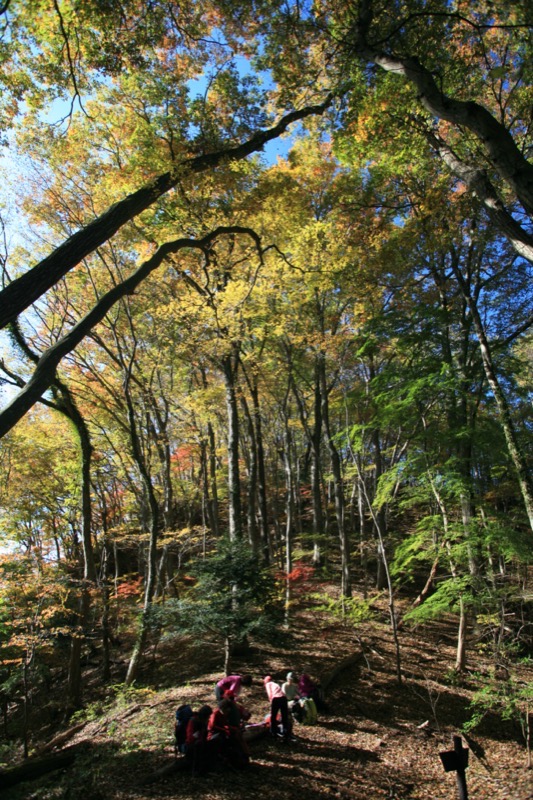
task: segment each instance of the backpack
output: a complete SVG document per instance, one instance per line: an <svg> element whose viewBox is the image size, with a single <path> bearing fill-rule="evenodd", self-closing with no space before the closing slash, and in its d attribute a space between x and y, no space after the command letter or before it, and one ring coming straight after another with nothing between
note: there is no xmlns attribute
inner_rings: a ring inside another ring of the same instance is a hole
<svg viewBox="0 0 533 800"><path fill-rule="evenodd" d="M302 724L309 725L313 725L317 723L317 710L315 702L313 699L308 697L309 698L304 698L299 702L303 710L303 719L301 720Z"/></svg>
<svg viewBox="0 0 533 800"><path fill-rule="evenodd" d="M188 723L193 715L193 711L190 705L184 704L178 707L175 713L175 726L174 730L175 736L175 749L184 752L186 735L186 731Z"/></svg>

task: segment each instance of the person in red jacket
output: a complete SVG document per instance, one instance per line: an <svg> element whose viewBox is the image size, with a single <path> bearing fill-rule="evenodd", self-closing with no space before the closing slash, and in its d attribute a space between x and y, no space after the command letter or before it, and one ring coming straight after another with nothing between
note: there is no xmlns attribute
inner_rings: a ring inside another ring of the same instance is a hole
<svg viewBox="0 0 533 800"><path fill-rule="evenodd" d="M208 729L208 721L212 712L212 708L206 705L193 714L187 725L185 743L185 755L193 774L202 774L206 772L209 766L209 761L207 741Z"/></svg>
<svg viewBox="0 0 533 800"><path fill-rule="evenodd" d="M207 735L208 741L219 741L221 743L230 739L231 731L229 721L229 715L231 707L231 700L225 699L220 702L219 707L212 711L208 721L207 730Z"/></svg>
<svg viewBox="0 0 533 800"><path fill-rule="evenodd" d="M230 713L234 702L226 697L220 702L219 707L211 714L208 724L208 745L212 754L219 757L223 761L238 769L243 768L249 763L249 753L241 735L240 728L232 726L230 720Z"/></svg>

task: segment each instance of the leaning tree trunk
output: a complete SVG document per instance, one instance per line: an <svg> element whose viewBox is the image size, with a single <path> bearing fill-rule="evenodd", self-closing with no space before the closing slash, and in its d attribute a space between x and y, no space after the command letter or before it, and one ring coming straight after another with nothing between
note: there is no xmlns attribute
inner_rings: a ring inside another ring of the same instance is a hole
<svg viewBox="0 0 533 800"><path fill-rule="evenodd" d="M78 635L72 635L70 650L67 695L68 707L75 708L81 706L82 694L81 667L81 655L83 640L83 632L87 626L90 610L90 586L96 584L96 571L92 541L92 511L90 478L91 474L91 462L93 449L87 425L77 406L71 391L58 377L54 369L51 385L55 401L55 408L71 422L79 441L81 456L81 491L83 574L80 593L78 617ZM17 321L11 324L11 331L14 339L21 350L38 368L40 360L27 343Z"/></svg>

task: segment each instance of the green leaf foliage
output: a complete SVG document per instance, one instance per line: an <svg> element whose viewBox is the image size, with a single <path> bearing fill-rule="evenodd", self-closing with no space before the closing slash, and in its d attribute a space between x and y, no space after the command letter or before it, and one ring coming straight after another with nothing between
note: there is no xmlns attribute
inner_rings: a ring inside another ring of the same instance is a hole
<svg viewBox="0 0 533 800"><path fill-rule="evenodd" d="M168 635L187 634L198 637L203 641L213 641L228 640L232 642L243 641L249 634L260 639L272 639L280 636L279 627L283 618L283 608L280 587L272 571L263 567L260 560L245 542L223 539L218 545L216 551L192 563L188 572L197 580L184 599L170 601L163 607L157 608L152 612L154 623L164 624Z"/></svg>

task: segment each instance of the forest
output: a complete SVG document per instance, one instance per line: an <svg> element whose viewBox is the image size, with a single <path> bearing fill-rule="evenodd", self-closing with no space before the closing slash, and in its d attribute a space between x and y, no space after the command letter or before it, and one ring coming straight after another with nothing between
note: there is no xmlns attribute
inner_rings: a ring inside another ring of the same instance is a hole
<svg viewBox="0 0 533 800"><path fill-rule="evenodd" d="M167 670L170 650L195 666L179 672L181 684L200 674L229 674L255 651L278 653L321 619L361 648L378 625L386 641L392 683L409 685L406 646L441 625L451 638L439 678L476 688L469 713L455 727L474 731L486 714L518 726L531 767L533 612L533 289L533 7L525 0L13 0L0 0L0 636L1 768L35 753L41 714L47 737L72 723L110 686L126 695L155 684L154 670ZM398 792L377 797L436 797Z"/></svg>

